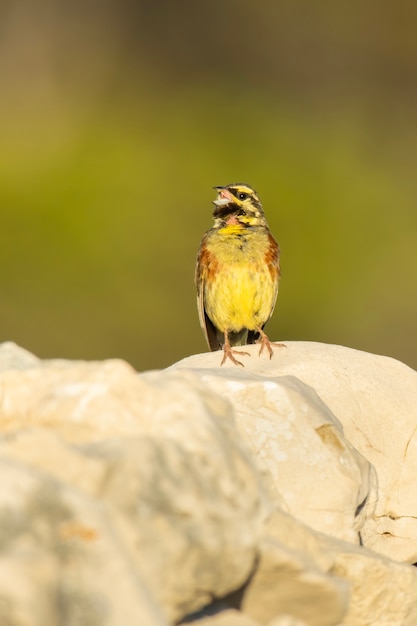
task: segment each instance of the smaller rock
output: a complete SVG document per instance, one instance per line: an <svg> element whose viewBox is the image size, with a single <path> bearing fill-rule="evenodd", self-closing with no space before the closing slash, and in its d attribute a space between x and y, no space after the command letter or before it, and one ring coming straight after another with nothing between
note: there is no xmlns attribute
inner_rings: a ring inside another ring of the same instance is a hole
<svg viewBox="0 0 417 626"><path fill-rule="evenodd" d="M324 550L311 530L285 513L276 512L266 526L266 533L260 544L260 554L257 567L244 592L240 605L242 611L262 624L266 624L275 619L288 615L310 626L335 626L341 622L345 614L350 594L349 584L340 577L330 572L334 563L332 555Z"/></svg>
<svg viewBox="0 0 417 626"><path fill-rule="evenodd" d="M0 371L13 370L22 370L29 369L41 363L40 359L28 351L12 342L5 342L0 345Z"/></svg>
<svg viewBox="0 0 417 626"><path fill-rule="evenodd" d="M239 432L256 458L258 467L269 486L269 493L276 506L287 511L304 523L319 531L359 545L359 533L365 521L372 515L377 497L377 485L375 473L372 467L344 436L343 429L337 417L320 398L314 389L294 376L257 376L254 371L235 369L205 368L190 370L204 386L232 403ZM192 358L178 364L178 370L193 362Z"/></svg>
<svg viewBox="0 0 417 626"><path fill-rule="evenodd" d="M345 578L350 584L351 596L346 615L342 623L343 626L369 626L370 624L380 626L415 626L417 622L417 571L415 567L407 564L394 561L389 558L365 548L352 545L324 535L316 535L324 551L333 554L334 564L331 570L334 575Z"/></svg>

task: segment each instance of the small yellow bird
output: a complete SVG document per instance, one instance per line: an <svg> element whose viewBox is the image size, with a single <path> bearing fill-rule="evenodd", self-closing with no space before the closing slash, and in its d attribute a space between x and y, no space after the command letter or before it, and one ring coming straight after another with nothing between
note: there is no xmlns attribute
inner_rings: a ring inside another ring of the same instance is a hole
<svg viewBox="0 0 417 626"><path fill-rule="evenodd" d="M280 272L280 248L269 230L258 194L250 185L242 183L235 183L216 188L218 195L214 203L214 226L206 232L201 242L197 259L195 279L196 284L199 320L211 351L223 349L224 353L221 365L229 358L235 365L244 365L235 358L235 354L248 355L249 353L235 350L231 347L260 342L260 355L266 347L271 359L273 352L271 343L263 329L273 312L277 297ZM285 344L273 344L281 347Z"/></svg>

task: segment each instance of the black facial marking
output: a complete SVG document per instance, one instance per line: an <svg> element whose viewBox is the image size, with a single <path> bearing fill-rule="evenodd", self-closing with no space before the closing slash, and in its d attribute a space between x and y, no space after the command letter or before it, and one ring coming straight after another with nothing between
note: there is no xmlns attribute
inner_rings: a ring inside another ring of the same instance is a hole
<svg viewBox="0 0 417 626"><path fill-rule="evenodd" d="M244 191L239 191L240 185L236 185L236 187L232 186L228 187L229 191L240 201L244 201L250 197L251 199L251 204L257 209L262 211L262 205L255 191L253 189L253 193L243 192ZM244 185L248 187L250 186Z"/></svg>
<svg viewBox="0 0 417 626"><path fill-rule="evenodd" d="M241 215L244 214L235 203L228 203L230 204L219 206L215 206L213 213L213 216L216 217L225 218L233 214Z"/></svg>
<svg viewBox="0 0 417 626"><path fill-rule="evenodd" d="M231 188L229 190L238 200L243 201L250 197L250 194L246 192L239 191L239 189Z"/></svg>

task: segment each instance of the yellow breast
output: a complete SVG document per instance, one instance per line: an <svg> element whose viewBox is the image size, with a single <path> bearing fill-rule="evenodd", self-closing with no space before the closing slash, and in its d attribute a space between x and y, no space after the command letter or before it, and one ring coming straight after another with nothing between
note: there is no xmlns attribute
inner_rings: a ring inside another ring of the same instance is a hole
<svg viewBox="0 0 417 626"><path fill-rule="evenodd" d="M255 330L264 325L271 315L275 304L278 286L278 275L272 274L265 260L268 249L268 233L263 229L243 229L232 225L215 232L207 241L208 250L215 256L217 263L216 271L204 286L204 301L206 313L216 327L222 332L228 330L237 332L244 328Z"/></svg>

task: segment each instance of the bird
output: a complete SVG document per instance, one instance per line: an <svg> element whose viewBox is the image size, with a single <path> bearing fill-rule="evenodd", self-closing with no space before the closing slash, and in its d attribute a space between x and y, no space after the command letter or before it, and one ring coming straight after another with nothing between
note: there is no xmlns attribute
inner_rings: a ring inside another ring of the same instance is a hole
<svg viewBox="0 0 417 626"><path fill-rule="evenodd" d="M259 195L248 183L232 183L227 185L214 187L218 196L213 202L215 207L213 212L214 224L204 235L201 241L197 257L195 276L199 320L210 351L223 350L222 366L228 358L236 365L245 366L234 355L249 355L248 352L234 350L235 346L243 346L247 344L260 343L259 355L266 349L271 359L273 354L272 345L285 347L285 345L271 342L263 329L273 312L276 304L280 274L280 249L268 226Z"/></svg>

